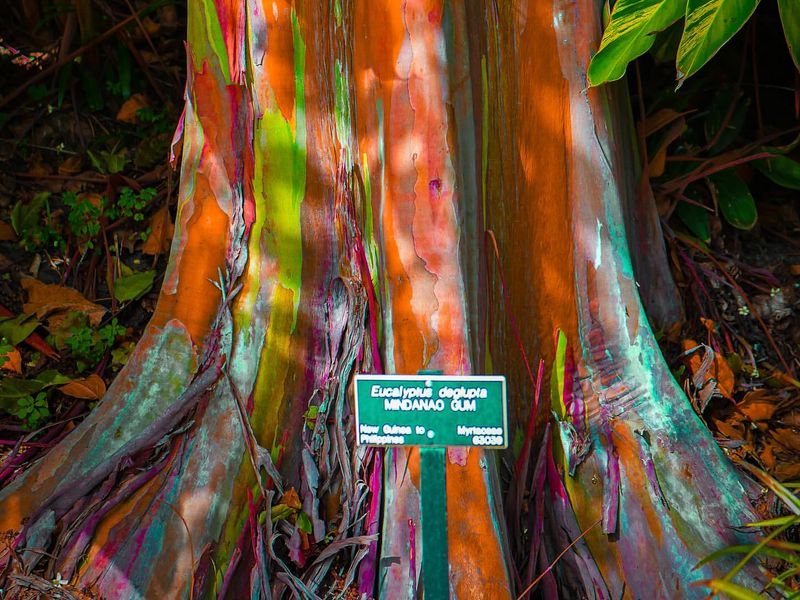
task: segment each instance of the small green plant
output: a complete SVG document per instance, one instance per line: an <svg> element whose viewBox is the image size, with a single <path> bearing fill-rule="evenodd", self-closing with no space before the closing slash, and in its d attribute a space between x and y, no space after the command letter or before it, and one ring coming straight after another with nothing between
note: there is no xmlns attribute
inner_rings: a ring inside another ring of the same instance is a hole
<svg viewBox="0 0 800 600"><path fill-rule="evenodd" d="M12 209L11 218L11 223L16 233L20 238L20 245L27 251L49 248L55 248L62 251L65 247L65 242L61 233L61 228L56 215L50 208L50 192L43 192L36 194L29 202L18 201Z"/></svg>
<svg viewBox="0 0 800 600"><path fill-rule="evenodd" d="M144 188L138 192L128 187L122 188L115 204L107 209L107 215L110 219L125 218L130 218L137 222L143 221L145 217L143 212L149 202L155 197L157 192L155 188L150 187Z"/></svg>
<svg viewBox="0 0 800 600"><path fill-rule="evenodd" d="M70 334L65 343L71 352L76 361L76 366L79 372L96 365L107 351L111 350L118 339L124 336L125 328L121 326L115 317L110 323L96 331L83 322L70 328Z"/></svg>
<svg viewBox="0 0 800 600"><path fill-rule="evenodd" d="M85 249L94 249L94 240L99 234L101 230L100 218L103 211L102 202L98 205L91 201L89 197L76 195L72 192L65 192L62 196L62 201L67 209L67 220L71 233Z"/></svg>
<svg viewBox="0 0 800 600"><path fill-rule="evenodd" d="M123 186L116 201L112 203L107 198L97 195L64 192L56 203L63 208L51 209L51 193L45 192L36 195L28 202L19 201L14 207L11 216L12 225L20 240L20 244L26 251L49 250L55 249L62 253L67 251L67 242L65 238L71 238L78 247L84 251L95 249L102 230L104 218L112 221L122 218L128 218L140 223L146 218L144 211L157 194L156 188L150 187L137 191ZM146 240L150 232L150 227L138 234L141 241Z"/></svg>
<svg viewBox="0 0 800 600"><path fill-rule="evenodd" d="M44 390L34 396L28 395L18 399L15 406L7 411L21 420L28 429L37 429L50 415L49 407L47 401L47 394Z"/></svg>

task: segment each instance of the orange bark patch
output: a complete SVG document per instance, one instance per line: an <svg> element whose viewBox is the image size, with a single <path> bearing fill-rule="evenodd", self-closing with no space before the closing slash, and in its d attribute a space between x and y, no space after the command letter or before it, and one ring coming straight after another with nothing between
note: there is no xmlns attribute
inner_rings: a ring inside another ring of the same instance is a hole
<svg viewBox="0 0 800 600"><path fill-rule="evenodd" d="M175 294L161 293L152 322L156 326L161 327L171 319L177 319L185 325L193 340L200 341L205 335L217 310L220 299L220 293L211 282L218 280L218 269L224 269L229 227L228 218L218 205L204 174L198 172L196 176L194 203L195 208L184 232L185 242L178 267L178 290Z"/></svg>
<svg viewBox="0 0 800 600"><path fill-rule="evenodd" d="M263 9L267 11L267 52L265 59L267 77L279 109L285 120L291 122L293 117L295 98L294 48L292 22L292 8L291 3L285 0L278 1L263 4Z"/></svg>
<svg viewBox="0 0 800 600"><path fill-rule="evenodd" d="M446 470L449 556L456 598L498 600L510 597L503 551L499 544L500 532L491 516L495 511L489 504L490 496L487 492L487 475L485 465L486 458L482 450L472 449L468 452L466 466L447 464Z"/></svg>

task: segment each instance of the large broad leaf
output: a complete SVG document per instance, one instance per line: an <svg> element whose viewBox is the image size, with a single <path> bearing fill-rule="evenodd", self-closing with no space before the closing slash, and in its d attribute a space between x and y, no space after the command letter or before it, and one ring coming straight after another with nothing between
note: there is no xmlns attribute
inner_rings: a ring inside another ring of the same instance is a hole
<svg viewBox="0 0 800 600"><path fill-rule="evenodd" d="M675 211L678 218L685 224L689 231L705 243L709 243L711 238L710 232L709 215L709 211L701 206L681 201L677 205ZM695 189L691 187L685 191L685 195L690 199L702 203L703 198L701 194Z"/></svg>
<svg viewBox="0 0 800 600"><path fill-rule="evenodd" d="M800 70L800 1L796 0L778 0L778 4L780 16L789 49L796 66Z"/></svg>
<svg viewBox="0 0 800 600"><path fill-rule="evenodd" d="M733 169L728 169L709 176L707 179L712 193L724 218L734 227L745 230L751 229L757 221L757 214L755 202L746 184L736 173Z"/></svg>
<svg viewBox="0 0 800 600"><path fill-rule="evenodd" d="M8 409L15 406L17 400L26 396L32 395L48 387L69 383L71 379L61 374L54 370L48 370L39 374L33 378L6 378L0 381L0 409Z"/></svg>
<svg viewBox="0 0 800 600"><path fill-rule="evenodd" d="M39 223L41 210L44 208L49 196L49 192L42 192L35 195L31 201L26 204L19 200L13 208L11 214L11 223L17 235L23 235Z"/></svg>
<svg viewBox="0 0 800 600"><path fill-rule="evenodd" d="M620 79L624 74L628 63L648 51L655 41L655 34L665 29L682 17L684 13L684 2L680 0L618 0L614 8L609 26L604 33L599 50L592 59L588 71L588 77L591 85L598 85L605 82Z"/></svg>
<svg viewBox="0 0 800 600"><path fill-rule="evenodd" d="M152 288L156 273L155 269L143 272L139 272L118 278L114 283L114 294L117 300L121 302L137 299L146 293Z"/></svg>
<svg viewBox="0 0 800 600"><path fill-rule="evenodd" d="M0 337L6 338L11 344L15 346L19 344L30 336L40 324L37 320L30 317L30 315L22 314L15 317L0 319Z"/></svg>
<svg viewBox="0 0 800 600"><path fill-rule="evenodd" d="M800 163L788 157L779 155L769 158L752 162L753 166L775 183L787 189L800 190Z"/></svg>
<svg viewBox="0 0 800 600"><path fill-rule="evenodd" d="M736 94L730 87L723 87L716 93L709 109L708 115L704 123L704 129L706 140L710 143L714 141L713 145L710 149L712 155L717 155L733 143L741 131L745 121L750 102L750 98L742 98L740 94ZM724 124L725 129L720 131ZM732 108L732 113L728 115Z"/></svg>
<svg viewBox="0 0 800 600"><path fill-rule="evenodd" d="M688 0L686 7L686 22L683 35L678 50L677 58L678 80L682 81L696 72L717 53L722 46L743 26L758 5L759 0Z"/></svg>

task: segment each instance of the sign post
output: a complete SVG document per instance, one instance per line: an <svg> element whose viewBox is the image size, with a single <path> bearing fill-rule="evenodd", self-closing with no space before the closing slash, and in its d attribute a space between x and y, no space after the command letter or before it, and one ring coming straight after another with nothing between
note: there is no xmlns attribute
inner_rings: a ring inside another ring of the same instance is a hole
<svg viewBox="0 0 800 600"><path fill-rule="evenodd" d="M356 444L385 447L400 446L418 446L420 455L420 510L422 533L422 572L426 600L446 600L449 596L445 464L445 448L452 446L462 446L501 449L508 445L506 390L505 378L501 376L443 376L440 371L422 371L416 376L392 375L356 375Z"/></svg>

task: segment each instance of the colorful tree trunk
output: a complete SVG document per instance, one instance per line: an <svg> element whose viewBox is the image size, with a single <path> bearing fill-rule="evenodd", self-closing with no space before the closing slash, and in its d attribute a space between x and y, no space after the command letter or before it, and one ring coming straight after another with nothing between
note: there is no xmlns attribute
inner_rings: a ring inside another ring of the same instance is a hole
<svg viewBox="0 0 800 600"><path fill-rule="evenodd" d="M18 531L17 548L48 548L46 571L90 585L106 598L316 596L333 583L388 598L416 598L424 587L419 540L419 460L415 450L378 451L355 447L347 384L356 371L412 372L431 367L455 374L493 370L508 374L516 425L523 428L535 396L503 302L514 309L522 347L554 364L552 412L538 411L540 449L515 485L530 485L532 544L524 564L514 569L506 540L496 457L477 450L449 449L447 475L451 595L455 598L510 598L586 528L590 531L544 582L547 592L568 597L673 597L700 594L690 583L711 573L690 570L702 554L739 539L731 528L753 517L742 482L693 413L661 358L640 303L625 239L621 202L635 171L621 152L630 139L621 135L606 90L586 90L585 67L598 38L599 1L315 0L190 1L187 98L182 126L183 162L175 241L156 314L128 365L97 409L54 450L0 494L0 529ZM497 237L506 287L486 285L485 227ZM288 507L290 486L298 490L304 519L276 519ZM24 557L31 564L42 557L29 551Z"/></svg>
<svg viewBox="0 0 800 600"><path fill-rule="evenodd" d="M620 160L630 139L618 122L631 116L613 112L619 88L589 89L585 73L591 53L600 41L600 3L593 0L515 3L487 8L486 113L484 184L489 227L498 239L510 305L516 310L523 346L535 349L552 365L550 418L533 477L534 531L523 584L545 568L572 541L588 531L543 584L551 596L608 598L680 598L705 596L706 591L691 584L710 577L713 567L693 571L700 557L745 537L732 529L755 518L747 495L756 496L714 442L669 372L643 311L626 241L622 205L636 167ZM498 314L493 325L492 364L508 374L517 398L534 397L505 314Z"/></svg>

